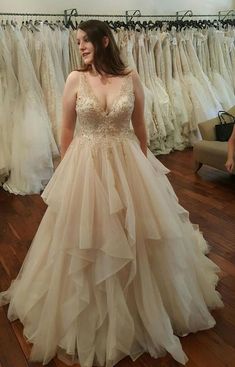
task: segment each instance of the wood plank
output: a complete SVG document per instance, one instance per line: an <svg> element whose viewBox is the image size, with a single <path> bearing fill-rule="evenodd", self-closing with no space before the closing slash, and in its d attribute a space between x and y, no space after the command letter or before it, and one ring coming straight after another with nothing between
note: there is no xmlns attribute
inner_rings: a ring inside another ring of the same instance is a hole
<svg viewBox="0 0 235 367"><path fill-rule="evenodd" d="M210 256L211 260L215 262L222 270L233 277L235 277L235 268L234 264L230 261L222 257L215 253L211 253Z"/></svg>
<svg viewBox="0 0 235 367"><path fill-rule="evenodd" d="M0 360L1 364L5 367L29 367L23 352L20 346L12 329L12 327L5 314L3 307L1 307L0 310Z"/></svg>
<svg viewBox="0 0 235 367"><path fill-rule="evenodd" d="M217 357L220 361L224 363L224 365L230 367L234 367L235 357L235 349L229 345L225 343L223 339L218 336L214 331L213 328L205 333L201 332L196 335L196 338Z"/></svg>
<svg viewBox="0 0 235 367"><path fill-rule="evenodd" d="M184 339L182 343L185 351L190 361L193 361L196 366L201 367L224 367L224 361L219 360L217 356L213 351L207 348L209 347L202 342L201 343L200 337L195 336L190 334ZM206 333L206 331L203 332Z"/></svg>

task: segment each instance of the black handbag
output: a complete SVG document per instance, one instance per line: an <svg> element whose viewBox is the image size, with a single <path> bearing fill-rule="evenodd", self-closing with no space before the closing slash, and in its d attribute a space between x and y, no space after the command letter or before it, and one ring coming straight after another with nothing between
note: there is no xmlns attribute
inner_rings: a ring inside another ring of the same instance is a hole
<svg viewBox="0 0 235 367"><path fill-rule="evenodd" d="M220 124L215 125L216 140L224 142L229 140L230 137L232 133L234 125L235 125L235 116L232 115L225 111L220 111L218 112L218 116L220 123Z"/></svg>

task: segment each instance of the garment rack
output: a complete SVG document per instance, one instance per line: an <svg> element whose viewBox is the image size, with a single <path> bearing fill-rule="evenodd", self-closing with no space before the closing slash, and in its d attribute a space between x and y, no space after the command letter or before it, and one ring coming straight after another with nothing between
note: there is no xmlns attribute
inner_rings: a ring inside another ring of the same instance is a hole
<svg viewBox="0 0 235 367"><path fill-rule="evenodd" d="M66 15L63 13L57 13L59 14L53 13L14 13L0 12L0 16L47 16L54 17L52 16L59 17L63 17ZM71 14L72 16L85 17L108 17L106 18L113 17L121 17L125 18L127 14L82 14L76 13L78 14ZM154 18L176 18L178 12L175 14L161 14L157 15L149 14L145 15L141 14L130 15L136 17L140 17L145 18L149 17ZM186 16L195 17L221 17L222 12L220 12L216 14L192 14ZM235 10L231 9L233 10L229 10L229 12L234 12L234 16L235 14Z"/></svg>
<svg viewBox="0 0 235 367"><path fill-rule="evenodd" d="M46 13L7 13L3 12L5 13L0 13L0 16L51 16L49 17L53 16L57 16L55 17L61 16L59 17L64 17L64 14Z"/></svg>
<svg viewBox="0 0 235 367"><path fill-rule="evenodd" d="M155 15L149 14L145 15L141 14L140 10L136 10L129 10L125 11L125 14L79 14L76 8L72 9L68 9L64 10L64 13L14 13L0 12L0 16L10 16L33 17L63 17L66 25L71 18L72 17L97 18L124 18L128 24L133 18L156 18L161 19L166 21L168 19L183 20L186 16L191 18L195 18L216 17L219 21L224 20L229 16L235 16L235 9L224 11L220 11L216 14L195 14L190 10L182 11L178 11L174 14L161 14ZM130 11L134 14L129 14ZM180 13L185 13L181 16Z"/></svg>

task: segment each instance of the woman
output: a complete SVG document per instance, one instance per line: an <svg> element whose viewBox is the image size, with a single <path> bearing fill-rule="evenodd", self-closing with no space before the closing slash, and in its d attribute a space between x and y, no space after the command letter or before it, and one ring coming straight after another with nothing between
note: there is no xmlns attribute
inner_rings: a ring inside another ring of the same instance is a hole
<svg viewBox="0 0 235 367"><path fill-rule="evenodd" d="M234 168L234 162L235 144L235 125L234 125L232 133L228 141L228 151L227 160L225 164L226 168L227 168L228 172L232 173Z"/></svg>
<svg viewBox="0 0 235 367"><path fill-rule="evenodd" d="M78 44L84 63L84 70L70 73L66 83L63 100L63 129L61 147L63 159L42 195L48 207L20 273L9 289L1 295L1 303L10 303L8 317L12 320L18 317L24 325L24 334L33 345L31 360L47 363L56 354L68 362L79 361L81 367L90 367L95 365L111 367L128 354L134 360L147 351L156 359L168 352L180 363L185 364L187 360L177 336L213 327L215 322L208 309L223 306L220 296L215 290L218 267L203 254L207 251L206 243L196 226L190 223L187 212L179 205L173 190L165 175L169 171L147 150L143 108L144 100L143 91L137 74L126 69L120 58L113 36L106 24L97 20L91 20L81 24L77 34ZM78 132L74 133L77 119ZM134 130L130 129L130 119Z"/></svg>

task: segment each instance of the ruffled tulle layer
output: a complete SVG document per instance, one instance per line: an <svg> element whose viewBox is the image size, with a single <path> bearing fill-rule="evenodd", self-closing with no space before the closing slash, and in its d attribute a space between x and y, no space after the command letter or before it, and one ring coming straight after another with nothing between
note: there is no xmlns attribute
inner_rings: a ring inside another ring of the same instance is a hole
<svg viewBox="0 0 235 367"><path fill-rule="evenodd" d="M82 367L90 367L94 365L110 367L128 354L134 360L145 352L157 358L168 352L180 363L185 364L187 360L177 336L213 327L215 322L208 309L222 306L221 298L215 290L218 267L203 254L207 251L207 245L197 227L190 223L188 213L179 204L172 188L165 175L169 171L148 151L148 159L142 154L137 142L131 139L104 139L98 143L84 136L75 138L43 194L48 207L20 273L9 289L0 296L0 303L10 303L8 315L11 320L19 318L24 325L24 333L33 346L31 359L46 363L57 354L68 363L78 361Z"/></svg>

